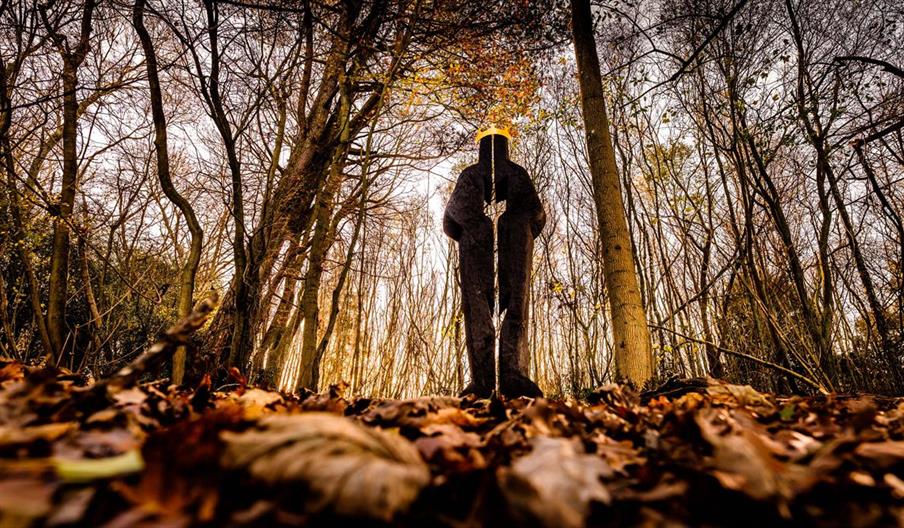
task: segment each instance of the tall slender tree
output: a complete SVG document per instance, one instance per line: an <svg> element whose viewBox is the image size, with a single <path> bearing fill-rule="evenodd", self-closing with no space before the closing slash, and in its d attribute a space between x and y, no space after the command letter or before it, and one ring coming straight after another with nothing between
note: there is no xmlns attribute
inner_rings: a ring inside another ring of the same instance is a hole
<svg viewBox="0 0 904 528"><path fill-rule="evenodd" d="M50 342L57 359L61 357L65 342L65 311L67 299L71 220L78 183L77 125L79 102L77 97L78 81L78 70L89 52L93 15L96 5L95 0L88 0L83 4L77 42L72 45L60 26L49 19L47 6L39 6L40 14L46 28L62 59L62 124L63 166L59 199L51 211L54 217L53 230L53 244L49 282L49 296L47 308L47 324Z"/></svg>
<svg viewBox="0 0 904 528"><path fill-rule="evenodd" d="M572 30L580 88L585 134L590 167L593 196L602 245L607 296L612 319L616 375L642 387L653 375L653 365L649 332L635 267L635 259L625 214L624 203L612 140L593 28L593 20L589 0L572 0Z"/></svg>
<svg viewBox="0 0 904 528"><path fill-rule="evenodd" d="M179 283L178 316L182 319L191 313L195 279L200 262L203 240L203 232L193 208L174 186L170 174L167 133L167 124L159 78L156 53L152 39L144 24L145 0L136 0L133 9L133 24L138 35L145 55L154 132L154 139L158 178L162 189L167 198L177 207L187 223L191 238L189 253L182 266ZM186 356L186 347L179 347L174 355L172 370L172 381L178 384L182 382L185 370Z"/></svg>

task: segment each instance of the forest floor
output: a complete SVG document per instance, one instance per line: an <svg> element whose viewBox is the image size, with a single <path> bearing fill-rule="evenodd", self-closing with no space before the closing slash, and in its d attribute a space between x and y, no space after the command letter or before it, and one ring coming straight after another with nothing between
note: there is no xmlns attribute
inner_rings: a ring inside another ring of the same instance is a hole
<svg viewBox="0 0 904 528"><path fill-rule="evenodd" d="M711 380L672 384L641 396L615 384L596 391L588 401L488 400L431 397L403 400L348 398L341 385L302 397L247 387L240 379L227 391L213 390L208 380L192 390L157 382L98 388L70 372L0 361L0 526L339 526L628 526L901 526L904 520L904 400L867 396L779 397Z"/></svg>

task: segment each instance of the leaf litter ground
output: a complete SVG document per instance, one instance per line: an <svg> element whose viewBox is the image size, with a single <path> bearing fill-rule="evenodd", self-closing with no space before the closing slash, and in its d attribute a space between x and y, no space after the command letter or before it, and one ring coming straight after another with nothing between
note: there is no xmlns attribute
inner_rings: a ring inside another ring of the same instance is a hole
<svg viewBox="0 0 904 528"><path fill-rule="evenodd" d="M904 526L904 400L867 396L778 397L712 380L672 383L660 390L638 395L616 384L596 391L588 401L515 400L426 397L408 400L349 398L340 384L321 394L288 395L239 384L231 391L213 391L208 379L193 389L154 383L91 384L71 372L0 361L0 526L438 526L459 527L482 526Z"/></svg>

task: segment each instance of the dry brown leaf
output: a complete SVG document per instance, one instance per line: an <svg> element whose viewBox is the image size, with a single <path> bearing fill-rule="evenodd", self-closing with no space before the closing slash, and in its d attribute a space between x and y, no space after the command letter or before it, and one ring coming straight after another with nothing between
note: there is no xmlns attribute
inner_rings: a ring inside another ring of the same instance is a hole
<svg viewBox="0 0 904 528"><path fill-rule="evenodd" d="M485 467L485 460L476 449L483 445L479 435L472 432L465 432L459 427L450 423L445 424L434 424L426 426L422 430L425 436L419 438L414 442L424 460L434 464L438 464L449 470L455 469L461 471L466 471Z"/></svg>
<svg viewBox="0 0 904 528"><path fill-rule="evenodd" d="M45 521L47 526L71 525L82 521L85 513L90 503L96 492L95 488L81 488L66 490L57 506L50 517Z"/></svg>
<svg viewBox="0 0 904 528"><path fill-rule="evenodd" d="M111 396L118 407L122 407L139 406L147 400L147 394L138 388L132 388L128 389L122 389L111 391Z"/></svg>
<svg viewBox="0 0 904 528"><path fill-rule="evenodd" d="M15 361L3 360L2 366L0 366L0 382L4 381L21 379L25 374L25 367L22 363Z"/></svg>
<svg viewBox="0 0 904 528"><path fill-rule="evenodd" d="M739 385L720 383L715 383L707 387L707 393L712 397L714 401L723 400L734 400L738 405L768 412L774 410L774 405L762 394L754 389L749 385Z"/></svg>
<svg viewBox="0 0 904 528"><path fill-rule="evenodd" d="M880 467L889 467L904 462L904 441L888 441L884 442L877 442L863 443L856 448L855 453L859 456L869 460L874 464Z"/></svg>
<svg viewBox="0 0 904 528"><path fill-rule="evenodd" d="M630 441L617 441L611 438L601 431L597 431L590 439L597 447L596 453L602 457L613 470L618 473L626 474L626 467L633 465L642 465L647 461L634 446Z"/></svg>
<svg viewBox="0 0 904 528"><path fill-rule="evenodd" d="M52 442L77 429L78 424L71 422L62 422L26 427L4 426L0 426L0 447L27 444L38 440L42 440Z"/></svg>
<svg viewBox="0 0 904 528"><path fill-rule="evenodd" d="M818 441L813 438L798 431L784 429L777 432L774 436L775 441L780 448L773 451L786 457L791 461L798 461L807 457L817 452L824 444Z"/></svg>
<svg viewBox="0 0 904 528"><path fill-rule="evenodd" d="M730 430L724 435L713 421L716 413L710 412L705 413L701 412L696 418L702 437L714 447L714 464L717 470L715 474L718 480L727 488L742 491L756 499L765 499L779 494L780 486L778 476L782 468L780 463L771 457L767 449L752 436L743 430Z"/></svg>
<svg viewBox="0 0 904 528"><path fill-rule="evenodd" d="M713 474L724 487L743 492L753 498L762 500L778 497L789 498L806 486L807 472L803 467L782 462L772 456L771 441L755 432L753 422L738 424L728 413L711 410L699 412L695 418L703 438L714 447L713 463L715 467ZM715 421L724 421L726 426L716 425Z"/></svg>
<svg viewBox="0 0 904 528"><path fill-rule="evenodd" d="M427 427L431 425L452 424L463 427L478 427L482 422L471 414L459 408L453 407L447 407L427 414L420 423L420 427Z"/></svg>
<svg viewBox="0 0 904 528"><path fill-rule="evenodd" d="M673 404L675 407L684 411L692 411L701 406L705 399L704 396L696 392L690 392L685 394L674 401Z"/></svg>
<svg viewBox="0 0 904 528"><path fill-rule="evenodd" d="M444 424L432 424L427 426L422 429L422 433L427 436L440 436L453 447L479 447L483 444L480 437L477 433L463 431L460 427L450 423Z"/></svg>
<svg viewBox="0 0 904 528"><path fill-rule="evenodd" d="M257 388L252 388L245 391L242 395L237 398L237 401L243 409L245 418L251 420L257 419L265 413L266 408L275 404L283 402L282 396L278 393Z"/></svg>
<svg viewBox="0 0 904 528"><path fill-rule="evenodd" d="M627 488L619 491L615 499L621 501L655 502L668 500L686 495L688 487L687 481L675 480L674 476L668 476L649 490L638 491Z"/></svg>
<svg viewBox="0 0 904 528"><path fill-rule="evenodd" d="M137 433L121 428L107 431L95 430L79 431L70 435L64 441L56 442L53 448L54 455L62 457L75 459L84 457L95 458L103 458L118 455L134 449L140 449L144 436L139 430Z"/></svg>
<svg viewBox="0 0 904 528"><path fill-rule="evenodd" d="M19 478L13 477L0 480L0 526L19 526L26 527L31 525L37 519L44 516L52 509L52 497L58 485L42 479L25 477Z"/></svg>
<svg viewBox="0 0 904 528"><path fill-rule="evenodd" d="M516 460L510 469L502 468L499 472L500 486L516 518L529 522L538 522L547 527L562 527L566 528L583 526L592 500L609 504L612 497L600 481L600 477L612 477L613 471L602 458L585 454L580 444L570 439L540 436L532 439L533 450L528 454Z"/></svg>
<svg viewBox="0 0 904 528"><path fill-rule="evenodd" d="M904 499L904 480L895 475L891 473L886 473L883 477L883 482L891 488L893 496L898 499Z"/></svg>
<svg viewBox="0 0 904 528"><path fill-rule="evenodd" d="M309 511L314 512L329 509L340 515L371 517L388 521L397 513L406 510L430 480L429 472L414 446L403 437L363 426L349 419L325 413L306 413L299 415L263 417L258 423L258 428L240 433L222 433L226 448L221 462L228 468L245 469L254 477L271 484L297 482L305 484L312 493L307 504Z"/></svg>
<svg viewBox="0 0 904 528"><path fill-rule="evenodd" d="M480 425L482 421L466 411L460 408L461 399L445 397L423 397L406 400L384 400L379 402L368 411L364 418L365 422L385 426L399 426L421 428L434 424L453 424L465 427L475 427Z"/></svg>

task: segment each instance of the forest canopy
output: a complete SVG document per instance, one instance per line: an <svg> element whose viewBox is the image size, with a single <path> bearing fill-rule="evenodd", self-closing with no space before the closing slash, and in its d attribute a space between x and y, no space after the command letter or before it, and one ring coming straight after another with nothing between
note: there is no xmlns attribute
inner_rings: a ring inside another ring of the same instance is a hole
<svg viewBox="0 0 904 528"><path fill-rule="evenodd" d="M0 10L0 354L25 363L45 362L102 380L133 360L199 301L217 295L220 303L206 325L165 364L170 380L196 385L206 374L226 383L232 370L251 383L292 391L346 381L352 395L396 397L458 393L468 382L455 245L441 233L442 211L459 171L475 159L474 132L491 122L515 129L511 157L528 170L546 209L547 226L535 243L530 297L529 374L549 396L578 396L618 378L596 190L585 137L598 129L585 125L569 4L561 1L158 1L2 1ZM591 4L591 28L631 248L656 380L712 376L780 393L851 391L901 393L904 328L904 117L904 16L896 2L621 0Z"/></svg>

